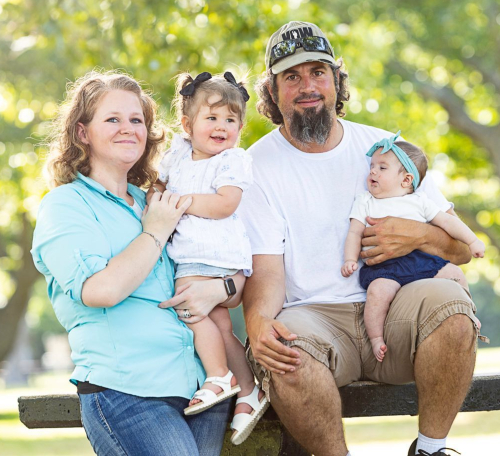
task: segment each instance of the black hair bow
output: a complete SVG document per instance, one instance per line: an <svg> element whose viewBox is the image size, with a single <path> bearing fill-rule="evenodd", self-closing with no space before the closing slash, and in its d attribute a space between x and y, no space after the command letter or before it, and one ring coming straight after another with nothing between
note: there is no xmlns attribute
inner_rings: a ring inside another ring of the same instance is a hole
<svg viewBox="0 0 500 456"><path fill-rule="evenodd" d="M190 83L187 85L181 90L180 89L180 94L184 96L193 96L195 92L196 87L203 82L204 82L212 78L212 75L208 72L202 72Z"/></svg>
<svg viewBox="0 0 500 456"><path fill-rule="evenodd" d="M247 102L248 101L250 97L246 89L242 86L237 83L232 73L230 72L225 72L224 75L224 79L225 77L226 81L238 88L238 89L241 93L245 102Z"/></svg>

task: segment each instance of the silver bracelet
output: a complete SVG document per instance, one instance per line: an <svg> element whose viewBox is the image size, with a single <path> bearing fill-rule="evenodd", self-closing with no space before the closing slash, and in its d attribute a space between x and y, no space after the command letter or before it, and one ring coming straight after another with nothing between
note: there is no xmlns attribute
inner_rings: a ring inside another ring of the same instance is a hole
<svg viewBox="0 0 500 456"><path fill-rule="evenodd" d="M140 234L146 234L150 236L154 239L156 246L159 248L160 252L160 261L163 262L163 247L161 243L157 237L153 234L149 232L145 231L144 231Z"/></svg>

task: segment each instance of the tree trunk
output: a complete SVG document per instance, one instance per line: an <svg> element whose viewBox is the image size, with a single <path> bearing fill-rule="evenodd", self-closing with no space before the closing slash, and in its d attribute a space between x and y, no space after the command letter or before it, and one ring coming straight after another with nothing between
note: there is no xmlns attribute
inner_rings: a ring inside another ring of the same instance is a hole
<svg viewBox="0 0 500 456"><path fill-rule="evenodd" d="M12 273L12 277L16 284L15 291L4 308L0 309L0 362L6 359L14 344L20 320L24 317L33 286L36 281L39 277L39 273L34 266L30 251L32 242L33 228L31 224L28 220L26 214L22 214L23 227L19 244L23 252L20 268Z"/></svg>

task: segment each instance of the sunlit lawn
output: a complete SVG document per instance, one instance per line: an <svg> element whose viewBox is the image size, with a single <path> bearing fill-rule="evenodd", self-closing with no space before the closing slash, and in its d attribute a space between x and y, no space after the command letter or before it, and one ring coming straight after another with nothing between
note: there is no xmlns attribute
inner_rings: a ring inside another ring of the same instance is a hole
<svg viewBox="0 0 500 456"><path fill-rule="evenodd" d="M0 388L0 456L85 456L94 454L86 438L82 428L29 430L19 421L17 409L17 398L22 395L74 393L74 388L67 380L68 375L42 375L33 378L29 387L21 389ZM391 417L346 419L345 423L347 438L353 456L406 456L409 444L416 437L417 427L417 418L405 416ZM465 456L488 455L499 454L500 442L500 411L488 412L463 413L458 416L448 440L449 446L455 448ZM500 373L500 348L487 348L479 350L476 369L476 373Z"/></svg>

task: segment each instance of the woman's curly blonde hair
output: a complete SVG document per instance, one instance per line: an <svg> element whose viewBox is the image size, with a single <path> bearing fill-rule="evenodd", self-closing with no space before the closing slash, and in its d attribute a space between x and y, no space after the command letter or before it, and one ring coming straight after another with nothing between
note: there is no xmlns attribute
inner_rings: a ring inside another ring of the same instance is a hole
<svg viewBox="0 0 500 456"><path fill-rule="evenodd" d="M104 72L94 70L67 86L67 95L65 101L61 104L58 115L52 124L47 143L49 148L49 153L46 168L48 174L50 187L54 187L73 182L79 172L86 176L90 174L91 169L90 160L90 147L82 142L78 134L78 124L88 125L92 121L98 105L103 96L107 93L114 90L123 90L136 94L141 104L148 134L144 153L129 171L127 177L128 182L137 186L153 185L157 178L157 174L154 163L157 156L165 139L165 128L157 119L157 104L149 93L142 89L138 82L130 76L115 70Z"/></svg>

